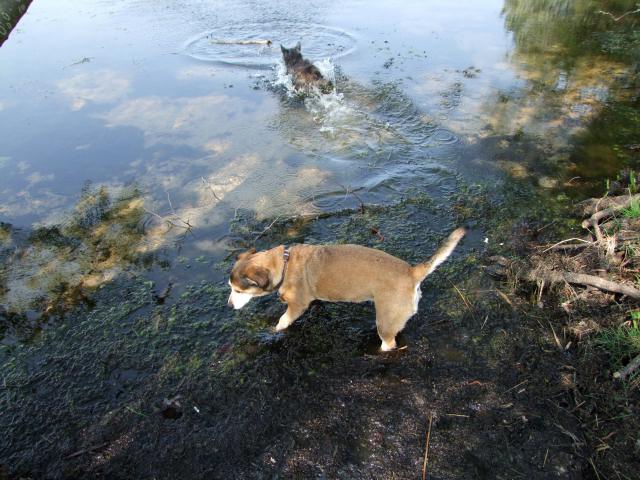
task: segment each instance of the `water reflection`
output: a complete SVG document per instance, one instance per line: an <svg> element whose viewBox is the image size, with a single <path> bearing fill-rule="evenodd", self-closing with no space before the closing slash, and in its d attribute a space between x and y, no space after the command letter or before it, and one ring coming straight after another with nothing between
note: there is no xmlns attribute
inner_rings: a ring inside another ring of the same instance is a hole
<svg viewBox="0 0 640 480"><path fill-rule="evenodd" d="M637 100L638 87L635 73L640 40L635 33L639 17L631 15L618 22L601 12L606 9L616 14L633 10L635 2L559 1L555 2L506 0L502 12L506 29L513 34L514 47L509 59L520 80L514 85L496 91L482 102L482 122L470 142L475 165L497 164L515 178L534 177L540 187L583 187L592 190L603 178L615 176L621 167L638 161L637 154L622 145L633 143L623 125L636 129L640 126L636 117L631 119L620 111ZM488 162L482 158L487 152L495 159ZM607 117L608 125L602 124L601 117Z"/></svg>
<svg viewBox="0 0 640 480"><path fill-rule="evenodd" d="M142 260L141 253L145 252L144 220L146 215L140 190L133 188L123 189L113 194L104 187L87 186L73 211L63 223L55 226L37 228L29 233L6 224L2 226L2 249L3 267L0 275L2 303L9 312L43 311L47 314L60 313L61 308L68 307L72 297L82 289L92 289L112 280L129 266Z"/></svg>

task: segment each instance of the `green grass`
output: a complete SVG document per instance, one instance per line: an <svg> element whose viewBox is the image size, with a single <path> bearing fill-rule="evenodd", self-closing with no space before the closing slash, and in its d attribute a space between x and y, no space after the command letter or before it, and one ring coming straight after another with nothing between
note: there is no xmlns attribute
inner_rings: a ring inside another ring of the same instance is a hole
<svg viewBox="0 0 640 480"><path fill-rule="evenodd" d="M601 331L595 340L595 344L608 352L611 358L612 364L615 369L619 369L631 359L640 353L640 311L631 311L631 325L622 325L616 328L610 328Z"/></svg>
<svg viewBox="0 0 640 480"><path fill-rule="evenodd" d="M622 215L628 218L639 218L640 216L640 202L636 200L637 201L632 201L629 206L621 211Z"/></svg>

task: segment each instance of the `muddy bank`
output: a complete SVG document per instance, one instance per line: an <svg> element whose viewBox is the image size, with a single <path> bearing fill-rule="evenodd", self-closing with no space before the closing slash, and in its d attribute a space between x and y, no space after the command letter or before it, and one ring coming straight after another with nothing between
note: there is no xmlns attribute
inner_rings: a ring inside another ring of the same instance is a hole
<svg viewBox="0 0 640 480"><path fill-rule="evenodd" d="M116 478L271 478L276 477L417 478L421 475L428 423L432 417L428 478L589 478L593 453L579 418L571 410L576 402L563 380L576 361L572 350L560 352L539 324L548 314L503 298L510 293L478 268L478 257L485 254L484 229L516 223L514 217L490 214L500 202L477 187L462 187L444 205L420 195L388 207L369 206L309 220L257 221L240 214L233 231L238 248L269 227L256 243L350 241L375 246L413 261L427 257L455 223L471 223L471 234L453 258L424 283L419 314L411 320L400 341L406 348L383 356L374 350L378 343L371 305L316 304L284 334L269 334L283 308L274 298L262 298L239 312L224 309L228 289L224 282L195 284L159 303L156 285L134 277L106 285L95 292L95 307L80 306L66 322L46 328L38 342L1 346L3 380L1 457L5 476L41 478L97 477ZM448 218L436 232L422 227L433 216Z"/></svg>

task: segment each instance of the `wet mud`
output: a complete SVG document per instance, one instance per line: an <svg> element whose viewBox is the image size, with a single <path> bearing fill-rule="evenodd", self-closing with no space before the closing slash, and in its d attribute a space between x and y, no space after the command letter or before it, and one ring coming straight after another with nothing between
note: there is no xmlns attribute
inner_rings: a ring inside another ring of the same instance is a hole
<svg viewBox="0 0 640 480"><path fill-rule="evenodd" d="M11 477L82 478L420 478L430 418L429 478L586 478L591 467L586 459L588 449L579 419L570 412L574 401L561 379L572 363L572 355L556 351L549 336L541 336L538 324L544 313L515 309L495 293L496 283L477 266L477 258L485 253L482 231L473 228L458 252L424 283L420 310L402 334L399 351L383 354L376 351L377 342L372 305L316 303L283 334L269 333L284 307L273 297L251 301L247 310L224 309L228 290L224 282L194 284L158 303L157 286L134 276L98 289L93 297L96 307L79 306L65 323L45 329L39 342L4 345L1 351L3 366L2 421L5 434L0 442L5 473ZM240 249L248 233L273 225L258 243L346 240L375 246L412 261L427 257L460 217L463 204L491 205L481 193L450 198L451 208L421 196L387 207L367 206L305 221L237 220L234 240ZM448 219L435 232L418 226L444 211ZM478 222L472 214L466 223Z"/></svg>

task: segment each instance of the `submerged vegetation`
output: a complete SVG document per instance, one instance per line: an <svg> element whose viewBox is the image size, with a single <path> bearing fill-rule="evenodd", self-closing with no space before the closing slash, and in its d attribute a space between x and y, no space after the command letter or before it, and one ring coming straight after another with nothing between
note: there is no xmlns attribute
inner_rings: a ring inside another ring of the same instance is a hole
<svg viewBox="0 0 640 480"><path fill-rule="evenodd" d="M145 252L144 220L146 216L140 191L135 188L125 189L112 197L105 187L86 186L74 210L62 224L37 227L28 234L7 224L3 224L0 276L0 297L4 306L3 323L10 317L25 323L27 312L39 312L43 319L50 316L61 316L79 300L88 299L89 292L113 280L131 266L150 262L152 257Z"/></svg>

